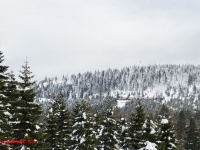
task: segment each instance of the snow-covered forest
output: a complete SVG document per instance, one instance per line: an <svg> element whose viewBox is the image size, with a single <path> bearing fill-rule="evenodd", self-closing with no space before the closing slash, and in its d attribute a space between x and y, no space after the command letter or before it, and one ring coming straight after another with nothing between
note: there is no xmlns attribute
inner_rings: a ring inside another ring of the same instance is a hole
<svg viewBox="0 0 200 150"><path fill-rule="evenodd" d="M72 101L76 99L90 99L92 106L94 103L98 103L107 98L110 97L114 99L125 98L137 100L138 99L147 99L152 101L147 101L143 104L149 106L145 108L154 108L154 112L160 109L163 103L167 104L168 107L176 111L180 112L181 109L184 109L192 111L200 110L200 66L190 65L151 65L147 66L139 66L127 67L120 70L114 69L110 69L103 71L88 72L81 74L68 76L64 76L60 79L57 77L51 78L47 78L47 77L43 80L38 82L35 87L38 92L36 102L44 104L54 97L55 97L62 91L65 99L68 99L68 101ZM131 110L129 102L125 108Z"/></svg>
<svg viewBox="0 0 200 150"><path fill-rule="evenodd" d="M87 72L82 74L72 75L69 77L63 75L62 79L58 79L57 77L51 78L47 78L37 83L36 89L39 91L37 96L38 100L42 98L46 98L48 99L58 94L60 90L62 90L65 98L70 99L88 98L95 99L102 99L108 96L114 97L114 98L118 97L143 98L163 97L167 101L171 99L187 99L192 98L197 100L200 99L200 66L190 65L151 65L147 66L140 66L126 67L120 70L116 69L111 69L100 71L91 72Z"/></svg>
<svg viewBox="0 0 200 150"><path fill-rule="evenodd" d="M128 119L122 117L114 107L109 99L103 102L103 107L96 106L92 108L89 101L86 100L76 101L72 109L66 103L66 101L61 93L51 104L43 119L47 122L46 134L52 134L47 140L49 143L51 149L60 149L60 147L64 147L64 149L87 150L85 149L98 150L131 150L135 149L142 150L158 150L156 149L164 150L170 149L179 150L179 142L176 136L176 132L169 111L167 107L163 106L162 111L162 115L158 115L156 119L153 121L148 114L146 114L142 105L139 101L133 111L130 115Z"/></svg>
<svg viewBox="0 0 200 150"><path fill-rule="evenodd" d="M160 66L154 65L146 67L131 67L118 70L97 71L93 74L88 72L84 74L73 75L69 78L64 76L62 80L45 78L47 79L38 83L34 82L34 77L26 60L19 73L19 81L17 81L12 71L8 72L9 66L0 65L0 145L0 149L5 150L90 150L131 150L135 149L142 150L168 150L191 149L197 150L200 146L200 112L198 108L199 94L199 67L192 65L184 65L180 66L172 65L164 65ZM122 97L132 99L122 108L118 108L116 99ZM2 52L0 52L0 64L5 60ZM29 144L30 139L35 142ZM18 142L18 144L13 144L13 141ZM19 142L23 140L25 143Z"/></svg>

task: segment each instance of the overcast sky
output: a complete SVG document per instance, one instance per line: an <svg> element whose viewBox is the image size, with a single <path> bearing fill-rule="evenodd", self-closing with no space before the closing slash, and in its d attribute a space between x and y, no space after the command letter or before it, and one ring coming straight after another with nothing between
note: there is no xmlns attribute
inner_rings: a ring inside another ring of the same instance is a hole
<svg viewBox="0 0 200 150"><path fill-rule="evenodd" d="M163 1L159 0L68 0L0 0L0 50L4 53L5 59L4 64L9 66L9 70L13 70L16 76L27 57L32 71L35 75L36 80L42 80L45 76L50 77L58 76L60 78L64 75L83 73L87 71L104 70L109 68L113 69L116 68L120 69L126 66L156 64L200 64L200 0L167 0Z"/></svg>

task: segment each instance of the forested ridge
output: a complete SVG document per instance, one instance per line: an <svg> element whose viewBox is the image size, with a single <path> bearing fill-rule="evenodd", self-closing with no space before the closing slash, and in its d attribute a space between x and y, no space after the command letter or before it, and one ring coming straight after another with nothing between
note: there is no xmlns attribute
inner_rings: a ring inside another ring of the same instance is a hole
<svg viewBox="0 0 200 150"><path fill-rule="evenodd" d="M200 99L200 65L170 65L156 65L140 66L126 67L120 70L116 69L111 69L100 71L90 72L74 75L69 76L65 75L60 79L56 77L51 78L45 77L45 79L37 83L36 88L38 91L37 100L40 101L42 97L48 99L52 98L52 94L54 95L58 95L59 91L62 90L65 98L68 99L90 98L95 99L102 99L108 96L115 97L113 98L120 97L143 98L163 97L165 100L176 99L187 99L191 98L196 99Z"/></svg>
<svg viewBox="0 0 200 150"><path fill-rule="evenodd" d="M149 149L154 150L171 150L186 149L197 150L200 146L200 128L199 130L200 121L198 105L199 95L199 85L198 66L190 65L184 65L180 66L172 65L154 65L146 67L139 67L125 68L120 71L115 69L106 71L92 73L80 74L78 76L72 75L70 79L64 76L61 82L57 79L49 79L36 83L33 76L27 61L22 66L19 76L20 81L15 80L15 76L12 71L8 72L9 67L2 65L4 54L0 52L0 129L0 149L41 150L65 149L74 150L119 150L117 149L131 150L136 149L145 150ZM145 95L145 91L151 90L155 92L156 97L164 97L163 91L159 92L154 90L164 86L169 87L170 100L162 101L155 99L149 100L139 98L154 95ZM19 145L5 144L10 139L19 140L24 139L28 140L33 139L35 144L26 144ZM115 98L124 97L124 96L136 98L126 103L125 107L119 109ZM188 91L187 95L184 95L184 86ZM161 69L166 70L171 67L171 71L158 71ZM146 81L147 77L153 80ZM180 85L178 91L176 85ZM150 74L150 70L155 73ZM181 79L177 78L182 75ZM183 74L180 74L181 70Z"/></svg>

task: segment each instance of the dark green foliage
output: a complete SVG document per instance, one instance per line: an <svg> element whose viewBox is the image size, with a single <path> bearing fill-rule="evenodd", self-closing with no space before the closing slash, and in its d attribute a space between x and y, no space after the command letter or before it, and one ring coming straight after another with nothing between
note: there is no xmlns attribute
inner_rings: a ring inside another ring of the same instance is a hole
<svg viewBox="0 0 200 150"><path fill-rule="evenodd" d="M157 146L157 150L166 150L166 143L163 141L159 141L157 144L156 142Z"/></svg>
<svg viewBox="0 0 200 150"><path fill-rule="evenodd" d="M59 145L59 148L57 149L61 149L63 150L68 148L72 145L71 136L72 130L71 125L72 127L71 120L71 116L62 93L60 93L60 94L56 100L57 108L56 115L55 113L57 120L58 132L56 133L60 136L59 137L57 145Z"/></svg>
<svg viewBox="0 0 200 150"><path fill-rule="evenodd" d="M10 116L8 112L8 108L10 104L8 103L7 90L7 85L6 85L8 82L8 76L6 72L8 70L8 66L1 65L3 64L1 63L5 60L2 58L4 58L3 54L0 50L0 138L5 139L7 139L10 135L9 130L10 132L10 126L8 124L8 120ZM4 147L0 148L3 150L4 149L8 149Z"/></svg>
<svg viewBox="0 0 200 150"><path fill-rule="evenodd" d="M178 117L178 122L177 120L176 126L177 136L180 142L180 146L183 147L184 140L185 136L186 122L186 120L185 115L183 110L181 110Z"/></svg>
<svg viewBox="0 0 200 150"><path fill-rule="evenodd" d="M108 150L112 150L116 149L117 140L115 135L116 127L116 121L114 120L113 111L113 106L112 106L110 101L108 99L105 103L105 106L102 112L102 119L100 123L101 127L100 126L99 143L98 148L101 149Z"/></svg>
<svg viewBox="0 0 200 150"><path fill-rule="evenodd" d="M94 130L96 134L97 141L97 145L99 145L99 141L100 135L99 136L101 129L101 123L103 118L102 117L102 112L101 114L99 106L94 107L97 109L95 109L94 120Z"/></svg>
<svg viewBox="0 0 200 150"><path fill-rule="evenodd" d="M143 136L144 138L144 133L145 131L143 126L145 122L145 114L144 109L139 101L138 104L135 109L135 113L132 113L130 117L130 122L128 131L129 133L129 138L131 138L127 141L129 145L129 149L139 149L143 147L144 147L144 141Z"/></svg>
<svg viewBox="0 0 200 150"><path fill-rule="evenodd" d="M161 110L160 109L160 114L161 116L165 116L168 117L169 115L169 110L165 104L163 104Z"/></svg>
<svg viewBox="0 0 200 150"><path fill-rule="evenodd" d="M59 135L57 134L59 129L57 117L56 115L57 111L57 105L55 101L54 101L50 107L49 112L47 118L47 123L46 128L47 126L47 131L46 131L49 136L50 137L46 140L49 144L50 142L50 145L48 149L49 150L55 149L58 148L57 145L59 139Z"/></svg>
<svg viewBox="0 0 200 150"><path fill-rule="evenodd" d="M200 134L198 129L197 128L195 121L193 117L191 117L189 126L187 127L186 134L186 138L185 149L188 150L195 150L199 149L200 145Z"/></svg>
<svg viewBox="0 0 200 150"><path fill-rule="evenodd" d="M19 137L15 137L21 139L25 138L28 139L34 139L38 141L33 145L32 145L28 147L33 147L37 145L37 143L42 142L37 140L36 137L38 137L38 131L37 127L39 124L39 122L38 122L42 113L41 106L38 104L34 103L35 97L36 97L36 93L34 89L35 81L31 81L34 76L30 74L32 74L32 72L30 72L30 67L28 66L28 62L26 61L24 66L22 66L21 76L20 74L19 77L21 80L21 82L19 82L20 98L18 102L18 108L16 114L16 115L18 119L18 124L17 122L15 128L16 126L15 134Z"/></svg>
<svg viewBox="0 0 200 150"><path fill-rule="evenodd" d="M90 103L84 100L78 102L77 101L73 110L73 117L72 134L73 144L71 148L74 149L81 149L94 150L97 144L96 134L94 130L94 119L91 114L90 111Z"/></svg>
<svg viewBox="0 0 200 150"><path fill-rule="evenodd" d="M0 73L1 84L1 88L4 88L2 87L6 88L4 87L6 82L6 81L8 78L5 74L5 73L8 69L9 67L8 66L0 65L0 72L1 74ZM3 60L4 56L3 54L0 50L0 64L4 61L4 58Z"/></svg>
<svg viewBox="0 0 200 150"><path fill-rule="evenodd" d="M1 122L0 127L1 131L0 132L0 137L3 138L7 135L5 135L6 133L4 132L7 132L6 126L7 126L6 124L8 116L5 115L4 112L7 111L7 106L6 106L8 98L7 100L7 97L6 92L7 88L6 84L8 79L8 77L6 73L7 69L8 71L8 66L5 66L1 65L1 64L4 60L3 57L4 57L2 52L0 51L0 119L1 117L0 122Z"/></svg>
<svg viewBox="0 0 200 150"><path fill-rule="evenodd" d="M46 126L42 123L40 123L39 126L40 127L37 132L36 138L38 141L37 145L34 146L35 150L47 150L50 146L50 144L47 140L50 136L47 132Z"/></svg>
<svg viewBox="0 0 200 150"><path fill-rule="evenodd" d="M10 139L14 139L18 136L15 131L17 130L16 123L19 119L17 117L18 107L15 107L20 105L18 105L19 99L19 90L17 88L17 80L16 82L15 77L12 71L8 74L9 79L7 85L6 96L7 94L7 109L10 115L8 118L7 123L8 121L8 123L7 127L9 128L8 133L8 137L6 138ZM9 145L10 148L14 148L18 146L15 145Z"/></svg>
<svg viewBox="0 0 200 150"><path fill-rule="evenodd" d="M164 104L163 107L161 111L161 114L164 116L161 116L159 124L160 126L160 141L162 142L161 146L165 146L165 150L178 150L178 142L176 133L175 128L171 119L171 116L169 115L169 111L167 107Z"/></svg>
<svg viewBox="0 0 200 150"><path fill-rule="evenodd" d="M84 128L81 124L81 122L85 119L82 117L82 113L84 112L80 112L81 108L81 106L80 102L76 102L74 108L73 107L72 120L72 127L73 125L72 132L72 137L76 137L73 139L73 143L72 147L74 148L78 146L77 145L81 142L79 141L82 140L77 138L81 137L79 136L84 134Z"/></svg>
<svg viewBox="0 0 200 150"><path fill-rule="evenodd" d="M176 147L178 146L178 142L176 138L176 133L172 122L170 118L169 119L165 119L169 121L166 123L162 123L162 122L164 119L161 120L161 138L160 140L164 142L165 142L165 150L169 150L170 149L175 150L179 149Z"/></svg>
<svg viewBox="0 0 200 150"><path fill-rule="evenodd" d="M127 122L125 118L121 118L120 116L120 118L117 122L117 132L116 134L119 148L122 149L127 149L128 147L127 141L128 135L128 126Z"/></svg>
<svg viewBox="0 0 200 150"><path fill-rule="evenodd" d="M151 141L149 142L155 143L159 140L158 135L158 128L156 124L151 120L149 116L147 116L147 118L145 122L145 126L144 128L145 132L143 138L145 141Z"/></svg>

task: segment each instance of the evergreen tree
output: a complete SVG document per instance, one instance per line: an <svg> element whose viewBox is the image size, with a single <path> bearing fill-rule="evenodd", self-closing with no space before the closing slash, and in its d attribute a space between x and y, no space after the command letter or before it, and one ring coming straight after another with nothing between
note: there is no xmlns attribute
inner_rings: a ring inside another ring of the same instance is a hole
<svg viewBox="0 0 200 150"><path fill-rule="evenodd" d="M160 115L163 116L169 117L169 110L165 104L163 104L161 110L160 111Z"/></svg>
<svg viewBox="0 0 200 150"><path fill-rule="evenodd" d="M120 118L117 122L117 132L116 136L117 136L118 145L119 149L127 149L128 147L127 141L128 135L128 126L127 122L125 118L121 118L120 116Z"/></svg>
<svg viewBox="0 0 200 150"><path fill-rule="evenodd" d="M162 146L164 145L165 146L165 150L178 150L178 142L176 133L174 125L172 121L171 120L171 116L169 115L169 111L167 107L163 105L164 106L164 110L162 114L165 116L162 116L160 123L160 140L162 143L161 147Z"/></svg>
<svg viewBox="0 0 200 150"><path fill-rule="evenodd" d="M57 105L55 100L55 98L53 102L52 100L51 106L50 104L49 111L47 117L47 122L46 126L47 128L47 132L46 130L47 135L49 135L48 139L45 141L48 142L50 144L48 150L56 149L60 149L59 148L57 144L59 140L59 136L58 134L59 128L58 123L59 125L58 120L56 115L57 113Z"/></svg>
<svg viewBox="0 0 200 150"><path fill-rule="evenodd" d="M110 150L114 150L117 149L116 144L117 144L117 140L115 135L116 127L116 121L114 120L113 111L113 106L111 104L110 100L106 100L104 110L103 108L102 117L102 121L100 122L101 126L100 130L99 141L98 149Z"/></svg>
<svg viewBox="0 0 200 150"><path fill-rule="evenodd" d="M9 133L8 139L15 139L19 136L14 133L16 133L15 131L17 130L16 123L17 122L20 120L18 119L16 114L17 114L19 107L15 107L20 105L18 105L19 99L19 90L17 88L17 80L16 82L15 77L12 71L8 74L9 79L7 85L6 96L7 94L7 106L9 117L7 121L9 129L8 133ZM13 149L19 146L13 145L9 145L9 147Z"/></svg>
<svg viewBox="0 0 200 150"><path fill-rule="evenodd" d="M96 134L97 142L97 146L100 144L99 141L101 130L101 123L103 118L102 117L102 112L101 114L100 109L98 105L97 105L95 110L94 119L94 130Z"/></svg>
<svg viewBox="0 0 200 150"><path fill-rule="evenodd" d="M184 143L185 133L186 126L186 122L185 115L183 110L181 110L179 114L178 119L176 126L177 135L180 142L180 146L183 147Z"/></svg>
<svg viewBox="0 0 200 150"><path fill-rule="evenodd" d="M96 134L95 134L93 126L94 126L94 121L91 114L90 113L90 104L84 100L80 101L82 102L76 102L75 106L73 110L73 119L72 124L73 122L72 129L72 136L73 144L71 148L72 149L77 150L81 149L94 150L96 146L97 143Z"/></svg>
<svg viewBox="0 0 200 150"><path fill-rule="evenodd" d="M35 81L30 81L32 80L34 76L33 76L29 66L28 67L28 62L26 61L24 66L22 66L23 71L20 71L21 75L19 75L19 77L21 80L21 82L19 82L19 86L20 90L19 95L20 93L20 99L17 107L19 108L17 113L16 115L19 120L18 121L16 124L16 128L19 130L15 130L15 134L19 136L17 137L20 139L26 138L27 140L32 139L36 140L34 145L28 145L24 147L30 147L32 148L42 141L39 141L35 138L38 136L38 132L39 120L42 113L41 106L38 104L34 103L36 97L36 93L34 89Z"/></svg>
<svg viewBox="0 0 200 150"><path fill-rule="evenodd" d="M144 126L143 126L145 122L145 114L144 109L141 104L139 100L138 104L135 109L135 115L133 112L130 116L130 122L128 131L129 133L129 138L127 142L128 142L129 148L130 149L139 149L143 147L144 147L144 141L145 143L144 137L145 129L144 131Z"/></svg>
<svg viewBox="0 0 200 150"><path fill-rule="evenodd" d="M189 126L187 128L186 134L186 138L185 149L188 150L195 150L199 149L200 145L199 142L200 144L200 135L196 125L195 121L193 117L191 117Z"/></svg>
<svg viewBox="0 0 200 150"><path fill-rule="evenodd" d="M6 139L10 137L10 128L11 130L9 123L8 125L8 121L10 117L10 113L8 111L10 105L12 105L8 103L9 97L8 99L7 90L8 76L6 72L8 70L8 66L1 65L4 60L3 58L4 58L3 54L0 50L0 138L2 139ZM1 148L2 150L7 149L5 146L1 146Z"/></svg>
<svg viewBox="0 0 200 150"><path fill-rule="evenodd" d="M63 150L67 149L72 145L71 136L72 129L71 126L72 126L71 123L71 115L68 109L67 105L65 101L62 93L61 92L58 96L58 99L57 97L56 102L58 106L57 112L56 116L58 124L57 123L58 128L58 132L56 133L60 136L59 137L57 145L59 145L59 149Z"/></svg>
<svg viewBox="0 0 200 150"><path fill-rule="evenodd" d="M156 148L159 150L165 150L166 149L166 145L165 141L161 141L161 135L162 137L161 130L161 121L163 118L163 116L159 115L159 114L158 112L155 122L157 126L157 130L158 134L156 143L158 147Z"/></svg>
<svg viewBox="0 0 200 150"><path fill-rule="evenodd" d="M172 149L173 150L178 150L179 142L178 142L176 133L174 125L172 121L171 122L171 117L170 119L169 117L168 122L169 123L165 122L165 118L164 120L161 120L161 133L162 131L161 137L161 141L164 141L165 142L166 150Z"/></svg>
<svg viewBox="0 0 200 150"><path fill-rule="evenodd" d="M51 144L47 141L50 136L47 132L47 128L45 124L41 123L40 122L39 126L35 126L37 127L37 133L36 138L39 142L37 144L34 148L36 149L34 150L47 150L50 146Z"/></svg>
<svg viewBox="0 0 200 150"><path fill-rule="evenodd" d="M158 137L158 128L156 124L151 120L149 116L148 116L146 120L145 119L144 129L145 131L144 136L143 136L145 141L150 141L151 143L155 143L159 140Z"/></svg>

